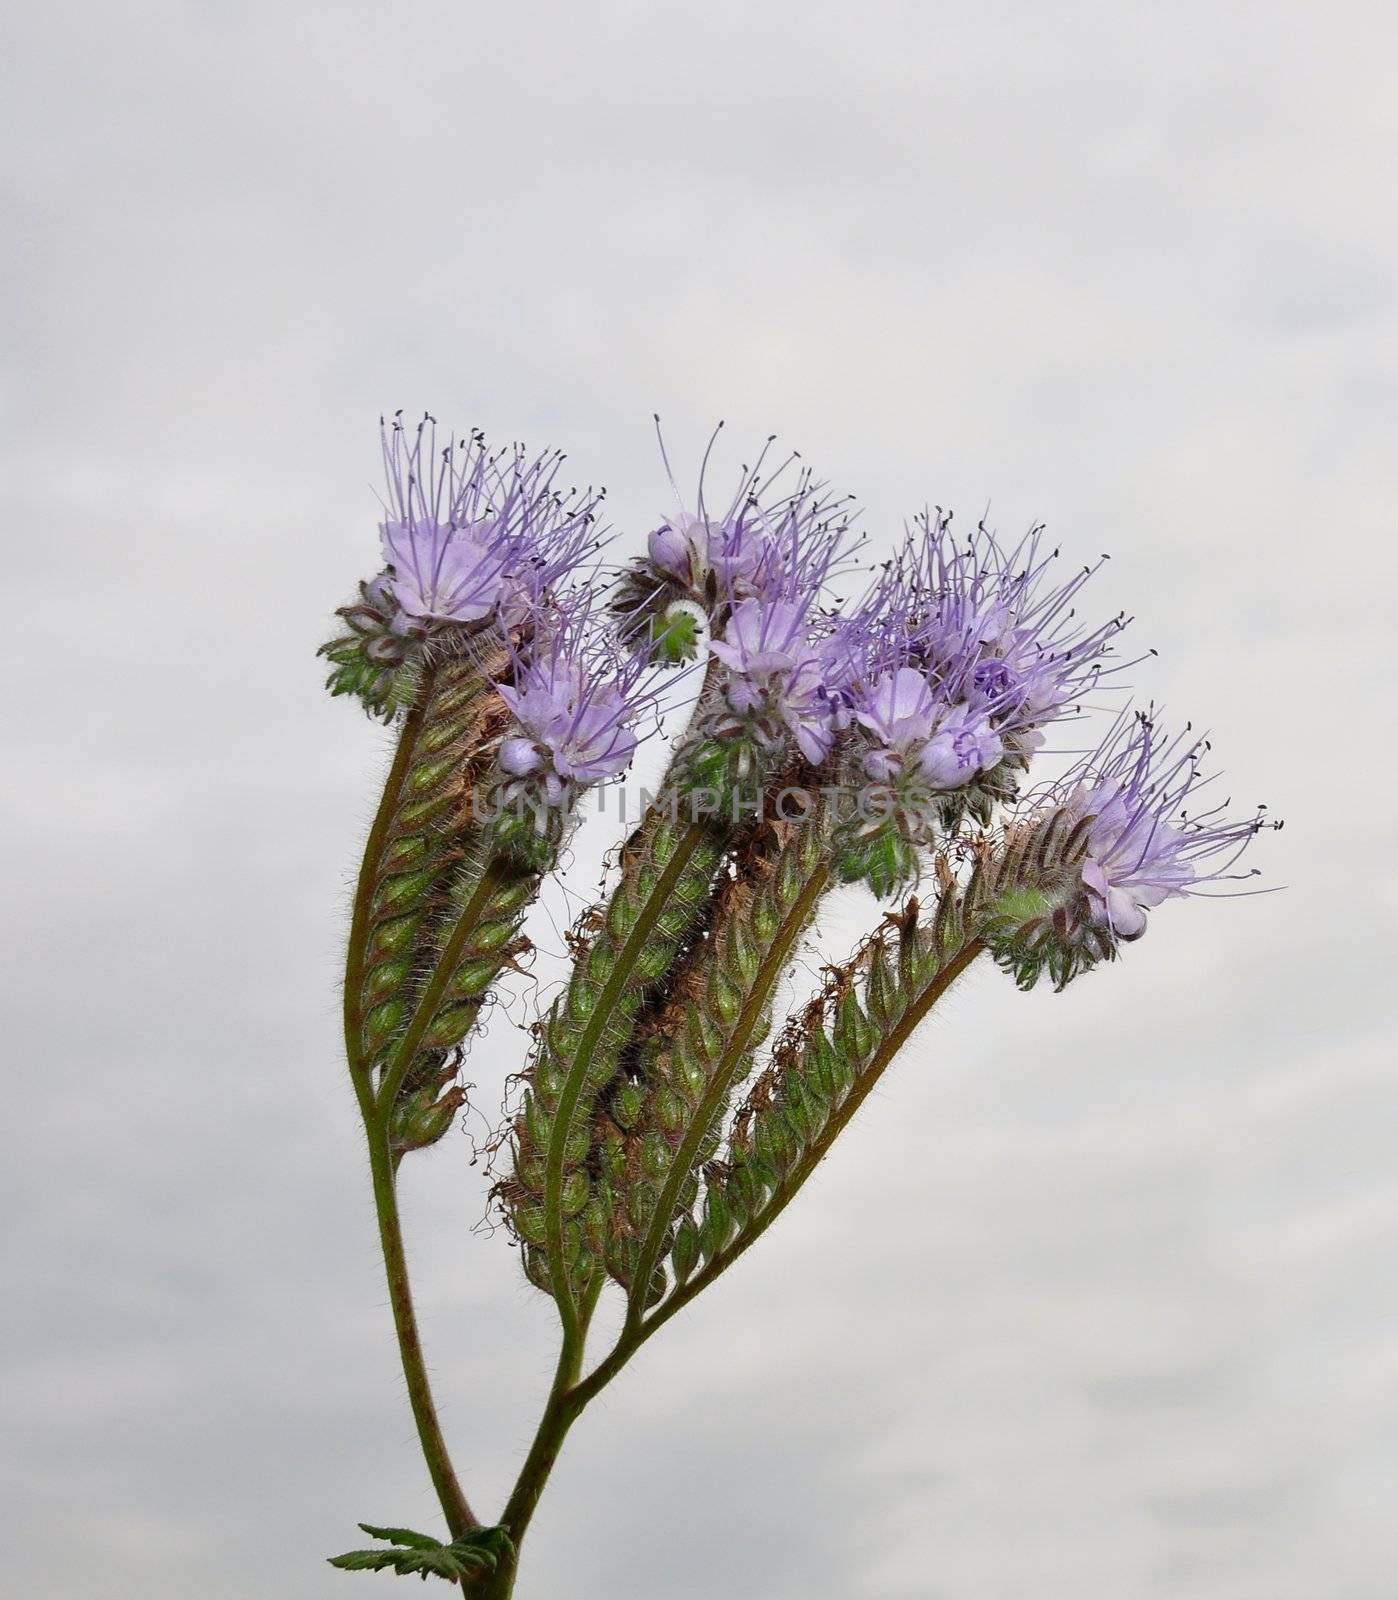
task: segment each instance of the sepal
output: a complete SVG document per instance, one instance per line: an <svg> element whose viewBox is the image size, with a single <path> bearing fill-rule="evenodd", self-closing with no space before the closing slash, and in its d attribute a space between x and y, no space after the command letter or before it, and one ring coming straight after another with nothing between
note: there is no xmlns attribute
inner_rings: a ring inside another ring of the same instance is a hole
<svg viewBox="0 0 1398 1600"><path fill-rule="evenodd" d="M320 647L318 653L332 664L325 684L332 696L355 695L369 715L389 722L410 704L417 689L411 642L392 626L397 609L390 590L381 578L359 584L359 599L335 612L345 625L345 631Z"/></svg>
<svg viewBox="0 0 1398 1600"><path fill-rule="evenodd" d="M562 808L540 804L536 806L525 803L517 807L501 806L490 824L490 838L495 849L530 872L543 873L551 870L556 862L569 819Z"/></svg>
<svg viewBox="0 0 1398 1600"><path fill-rule="evenodd" d="M882 820L847 830L837 846L836 868L841 881L847 883L864 882L879 899L888 899L906 888L916 879L918 868L917 851L895 815Z"/></svg>
<svg viewBox="0 0 1398 1600"><path fill-rule="evenodd" d="M760 806L770 760L769 753L747 732L735 731L722 736L701 738L682 755L677 781L679 794L688 801L694 814L709 814L733 825Z"/></svg>
<svg viewBox="0 0 1398 1600"><path fill-rule="evenodd" d="M454 1082L457 1070L454 1063L446 1065L421 1086L404 1088L400 1093L391 1115L389 1130L390 1149L397 1155L428 1147L440 1141L450 1129L457 1113L466 1102L466 1090Z"/></svg>

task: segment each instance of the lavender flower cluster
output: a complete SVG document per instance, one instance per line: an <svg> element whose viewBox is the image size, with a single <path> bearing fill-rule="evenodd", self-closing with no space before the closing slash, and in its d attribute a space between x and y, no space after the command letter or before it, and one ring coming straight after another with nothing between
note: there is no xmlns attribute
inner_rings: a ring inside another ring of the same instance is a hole
<svg viewBox="0 0 1398 1600"><path fill-rule="evenodd" d="M387 486L380 530L384 567L341 612L350 632L330 645L332 691L358 693L372 712L394 714L410 695L414 666L424 658L504 642L509 672L499 691L515 722L497 748L498 800L572 811L582 790L623 775L660 703L666 669L704 655L710 667L691 736L750 752L763 766L802 764L854 798L842 874L889 893L917 876L919 851L944 845L966 818L988 827L1000 803L1009 822L1058 809L1090 820L1074 918L1059 917L1060 932L1085 923L1105 937L1105 949L1141 937L1151 908L1225 879L1264 815L1230 820L1217 806L1190 815L1185 804L1202 785L1203 739L1167 736L1149 711L1119 718L1099 745L1051 783L1020 799L1023 774L1053 725L1081 717L1085 698L1122 672L1114 648L1127 618L1082 624L1075 602L1101 562L1061 577L1039 530L1008 546L982 525L963 538L946 513L920 515L862 595L847 604L834 590L852 575L852 509L802 471L784 493L790 461L764 476L765 451L719 508L705 504L667 516L648 533L645 556L617 572L598 562L600 495L557 490L560 454L489 453L480 434L441 441L430 417L410 432L397 417L382 430ZM611 586L610 614L596 599Z"/></svg>

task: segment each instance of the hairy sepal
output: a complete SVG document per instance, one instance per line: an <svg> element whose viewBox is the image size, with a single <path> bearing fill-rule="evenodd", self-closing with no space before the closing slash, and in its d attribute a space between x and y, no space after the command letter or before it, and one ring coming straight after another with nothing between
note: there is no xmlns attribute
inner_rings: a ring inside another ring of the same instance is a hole
<svg viewBox="0 0 1398 1600"><path fill-rule="evenodd" d="M706 822L686 822L662 802L653 808L623 850L620 880L608 906L585 921L586 932L575 938L575 963L570 982L545 1019L535 1056L526 1071L526 1090L514 1127L514 1171L498 1189L512 1226L524 1245L524 1265L531 1283L567 1299L600 1265L595 1199L605 1207L605 1175L588 1172L590 1129L599 1096L616 1075L620 1056L649 990L663 978L704 913L727 840L724 831Z"/></svg>
<svg viewBox="0 0 1398 1600"><path fill-rule="evenodd" d="M495 745L509 718L496 686L509 661L502 646L487 650L475 648L425 669L420 684L421 704L404 722L401 738L409 744L396 793L385 797L389 815L375 856L363 864L368 898L358 957L358 1051L365 1066L382 1062L408 1024L423 976L434 963L463 873L470 874L469 853L479 834L471 805L474 784L493 758Z"/></svg>
<svg viewBox="0 0 1398 1600"><path fill-rule="evenodd" d="M804 1183L863 1100L946 988L986 948L997 954L1002 941L1013 938L1025 911L1038 909L1060 890L1081 841L1025 829L982 857L963 889L943 862L938 862L939 898L929 917L915 899L870 936L847 962L831 969L823 990L791 1023L774 1050L773 1063L756 1079L735 1116L722 1156L707 1164L694 1208L675 1228L669 1263L676 1285L690 1293L716 1275L763 1231Z"/></svg>
<svg viewBox="0 0 1398 1600"><path fill-rule="evenodd" d="M830 879L828 818L817 797L808 794L806 815L799 821L772 824L752 840L720 898L711 932L689 954L670 1002L653 1023L651 1038L634 1063L636 1081L619 1085L598 1125L613 1197L604 1254L608 1273L628 1290L637 1306L661 1299L669 1284L662 1264L677 1239L676 1228L695 1206L702 1167L715 1156L734 1090L745 1080L770 1028L773 995ZM725 1226L726 1218L716 1214L700 1224L711 1238ZM690 1245L687 1231L675 1272L685 1266Z"/></svg>

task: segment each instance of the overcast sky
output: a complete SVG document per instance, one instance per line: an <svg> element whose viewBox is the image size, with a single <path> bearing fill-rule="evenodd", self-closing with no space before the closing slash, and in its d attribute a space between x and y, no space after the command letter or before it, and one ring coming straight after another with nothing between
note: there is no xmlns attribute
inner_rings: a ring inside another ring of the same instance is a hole
<svg viewBox="0 0 1398 1600"><path fill-rule="evenodd" d="M1380 4L728 3L20 4L3 26L5 676L6 1138L0 1480L6 1585L37 1600L315 1600L386 1588L321 1565L366 1521L437 1525L392 1349L359 1130L336 1041L343 910L387 752L383 732L323 693L315 652L333 609L373 567L377 415L396 406L563 448L632 535L672 505L650 429L659 409L683 476L720 416L735 460L772 430L861 503L879 540L928 500L1013 533L1042 518L1075 561L1111 551L1094 602L1160 651L1140 689L1211 728L1234 794L1289 818L1254 854L1283 895L1165 907L1126 961L1053 998L975 973L910 1050L779 1228L648 1348L575 1431L528 1543L520 1598L747 1595L769 1600L1392 1600L1398 1431L1398 1084L1393 1063L1392 634L1398 470L1398 107L1393 10ZM497 1510L527 1441L552 1357L555 1317L501 1238L474 1236L485 1185L456 1136L408 1170L407 1222L445 1418L471 1498ZM524 1047L505 1013L469 1066L488 1112ZM878 913L853 896L831 911L825 935L849 944Z"/></svg>

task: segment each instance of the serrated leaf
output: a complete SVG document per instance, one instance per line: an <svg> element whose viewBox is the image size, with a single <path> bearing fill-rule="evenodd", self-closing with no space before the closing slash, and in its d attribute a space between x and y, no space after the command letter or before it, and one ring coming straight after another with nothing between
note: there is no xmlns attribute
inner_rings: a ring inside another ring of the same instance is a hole
<svg viewBox="0 0 1398 1600"><path fill-rule="evenodd" d="M422 1549L432 1549L441 1547L442 1542L435 1537L404 1528L383 1528L361 1523L359 1528L371 1537L387 1543Z"/></svg>
<svg viewBox="0 0 1398 1600"><path fill-rule="evenodd" d="M374 1538L390 1542L391 1548L350 1551L329 1560L329 1564L341 1570L373 1571L390 1569L400 1575L435 1576L463 1585L484 1570L494 1570L502 1556L514 1550L507 1529L498 1526L473 1529L447 1544L410 1529L377 1527L360 1523L362 1530Z"/></svg>

